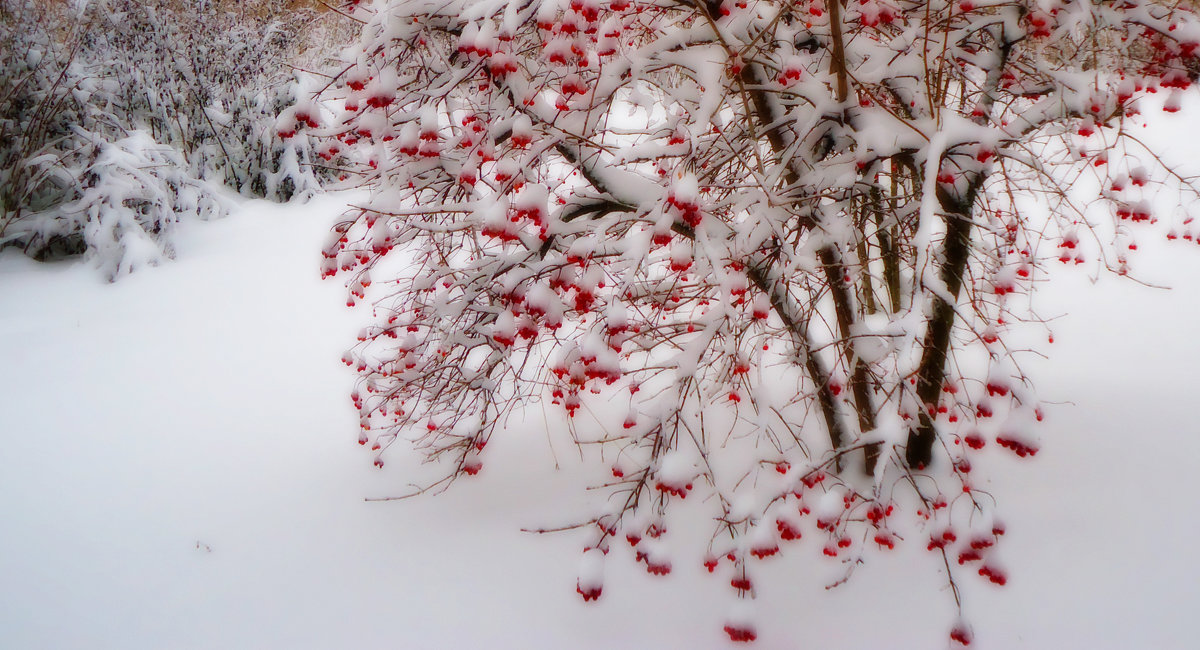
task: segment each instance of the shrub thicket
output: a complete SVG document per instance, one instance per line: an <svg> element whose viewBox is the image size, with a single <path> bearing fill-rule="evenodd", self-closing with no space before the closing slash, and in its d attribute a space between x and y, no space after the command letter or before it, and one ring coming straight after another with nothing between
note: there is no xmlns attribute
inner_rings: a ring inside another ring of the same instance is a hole
<svg viewBox="0 0 1200 650"><path fill-rule="evenodd" d="M305 88L290 64L301 56L312 56L311 13L274 0L244 3L236 9L221 3L194 3L189 7L165 0L94 0L82 7L28 0L16 0L0 6L0 248L16 246L40 261L87 253L110 278L171 255L170 231L181 216L215 216L227 209L221 186L243 195L283 201L307 197L319 188L320 174L311 167L308 137L279 138L275 125L277 113L302 98Z"/></svg>

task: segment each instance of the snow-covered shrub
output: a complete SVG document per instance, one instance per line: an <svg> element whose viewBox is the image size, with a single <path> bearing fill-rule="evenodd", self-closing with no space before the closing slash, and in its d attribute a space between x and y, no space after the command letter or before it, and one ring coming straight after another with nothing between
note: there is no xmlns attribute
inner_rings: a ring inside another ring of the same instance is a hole
<svg viewBox="0 0 1200 650"><path fill-rule="evenodd" d="M91 151L84 157L89 161L82 171L80 196L62 207L59 219L39 222L64 228L64 232L81 232L99 267L108 278L115 278L146 264L154 264L173 256L171 235L180 215L194 215L205 219L223 213L225 205L206 183L188 174L185 160L175 149L154 141L145 131L135 131L116 141L97 140L90 144Z"/></svg>
<svg viewBox="0 0 1200 650"><path fill-rule="evenodd" d="M1044 410L1022 365L1031 341L1051 338L1030 301L1051 265L1093 263L1124 273L1136 237L1196 232L1190 214L1151 214L1143 187L1169 175L1127 130L1132 115L1160 97L1170 113L1196 77L1200 22L1187 5L1146 0L710 1L628 0L348 1L363 23L361 40L325 93L344 108L319 151L344 151L346 171L372 190L371 198L338 223L324 253L324 274L346 273L351 305L371 297L372 280L384 287L358 343L342 360L357 370L358 440L381 468L398 448L414 448L443 470L425 485L440 486L486 469L494 440L541 404L553 429L569 430L583 457L600 466L593 493L607 498L569 527L588 549L577 592L587 601L601 597L600 559L625 555L655 576L672 572L687 544L730 597L747 601L760 595L752 579L763 563L795 546L851 575L860 564L908 542L934 553L958 618L970 589L999 587L1009 580L996 550L1005 532L985 470L995 456L1033 457ZM711 517L711 531L676 533L682 507ZM755 639L752 622L736 611L723 628L733 642ZM970 644L971 628L961 620L949 626L952 642Z"/></svg>
<svg viewBox="0 0 1200 650"><path fill-rule="evenodd" d="M3 213L0 223L0 247L17 247L36 259L45 261L84 253L110 279L172 255L171 233L180 216L193 215L205 218L223 213L226 207L215 186L193 175L182 152L156 140L138 124L121 118L114 99L121 91L121 80L86 58L80 39L88 26L58 5L26 1L6 4L3 10L4 46L0 53L0 76L5 92L0 99L0 191Z"/></svg>
<svg viewBox="0 0 1200 650"><path fill-rule="evenodd" d="M33 1L0 4L0 247L8 245L34 246L34 256L50 250L81 252L79 241L59 239L33 242L21 231L20 224L34 214L43 212L73 198L75 180L60 162L71 154L72 125L83 122L84 107L74 94L69 77L70 55L46 27L56 14L50 9Z"/></svg>
<svg viewBox="0 0 1200 650"><path fill-rule="evenodd" d="M311 95L288 64L299 57L319 58L324 50L318 47L306 52L308 13L287 11L270 0L246 3L181 3L164 0L97 0L76 4L16 0L0 7L0 247L18 247L34 258L45 260L86 253L111 277L171 255L171 227L183 216L209 217L223 213L222 186L249 196L285 200L314 194L326 173L310 164L311 146L307 133L281 138L277 116ZM313 103L310 121L320 119L319 107Z"/></svg>
<svg viewBox="0 0 1200 650"><path fill-rule="evenodd" d="M169 144L183 152L193 175L222 183L243 194L287 201L294 195L307 196L319 189L319 178L311 166L309 141L305 133L289 139L280 138L275 127L278 114L305 95L290 65L308 45L305 28L312 15L303 11L283 11L264 1L245 3L258 11L237 10L225 3L180 4L169 0L94 0L86 6L83 56L102 74L118 81L112 112L125 123L143 126L157 141Z"/></svg>

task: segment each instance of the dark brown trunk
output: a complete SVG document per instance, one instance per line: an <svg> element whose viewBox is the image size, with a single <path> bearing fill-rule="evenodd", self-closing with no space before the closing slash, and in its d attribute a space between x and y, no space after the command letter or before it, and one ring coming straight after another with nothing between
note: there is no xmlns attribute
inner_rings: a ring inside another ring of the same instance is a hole
<svg viewBox="0 0 1200 650"><path fill-rule="evenodd" d="M905 454L907 466L916 470L931 465L937 435L934 416L944 380L950 338L956 316L955 308L969 256L972 223L971 219L977 194L983 185L984 175L976 172L969 179L966 190L962 194L952 193L939 185L935 196L942 210L947 232L943 248L944 258L939 276L951 300L947 301L940 295L934 295L932 311L923 346L923 352L917 375L917 391L919 410L917 426L909 433ZM994 101L992 94L998 87L1016 41L1009 41L1001 26L995 36L998 46L998 63L988 73L980 103L981 112L972 119L979 125L986 124Z"/></svg>
<svg viewBox="0 0 1200 650"><path fill-rule="evenodd" d="M909 435L906 452L906 462L910 468L921 469L931 464L936 434L933 418L945 377L945 369L951 334L955 320L955 301L948 301L935 294L930 321L923 344L923 353L917 376L917 393L920 409L917 427ZM947 199L942 201L947 232L944 247L945 258L939 274L949 296L956 299L960 292L970 249L972 200L962 199L956 201ZM968 197L973 199L975 191L968 191Z"/></svg>

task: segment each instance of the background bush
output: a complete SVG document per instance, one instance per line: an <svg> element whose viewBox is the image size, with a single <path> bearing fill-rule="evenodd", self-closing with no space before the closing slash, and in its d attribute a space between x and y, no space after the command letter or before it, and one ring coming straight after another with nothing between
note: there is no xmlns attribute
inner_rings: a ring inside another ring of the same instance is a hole
<svg viewBox="0 0 1200 650"><path fill-rule="evenodd" d="M277 115L309 92L292 64L320 57L330 37L329 29L313 30L314 12L275 0L230 3L153 0L99 0L73 5L25 0L13 0L0 5L0 246L17 247L39 261L86 253L110 278L172 256L170 234L182 216L212 217L226 212L226 192L281 201L309 197L320 188L323 173L311 166L311 145L305 133L281 140L275 127Z"/></svg>

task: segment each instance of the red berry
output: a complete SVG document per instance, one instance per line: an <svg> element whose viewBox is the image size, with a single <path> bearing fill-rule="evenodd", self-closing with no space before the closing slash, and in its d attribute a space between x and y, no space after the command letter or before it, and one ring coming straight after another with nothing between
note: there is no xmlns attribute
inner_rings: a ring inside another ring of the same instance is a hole
<svg viewBox="0 0 1200 650"><path fill-rule="evenodd" d="M726 624L723 629L729 636L732 641L737 642L751 642L756 640L757 636L756 632L753 628L746 626L730 624Z"/></svg>
<svg viewBox="0 0 1200 650"><path fill-rule="evenodd" d="M581 586L577 585L577 591L582 597L584 601L593 601L598 599L602 592L602 587L590 586L586 589Z"/></svg>

